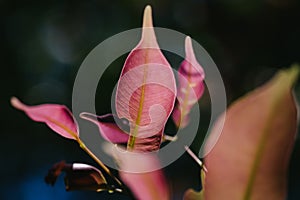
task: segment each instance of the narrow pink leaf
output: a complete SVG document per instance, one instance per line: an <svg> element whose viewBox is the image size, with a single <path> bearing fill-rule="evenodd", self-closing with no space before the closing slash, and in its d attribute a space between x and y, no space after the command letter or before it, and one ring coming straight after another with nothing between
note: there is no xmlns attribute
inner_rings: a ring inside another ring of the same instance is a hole
<svg viewBox="0 0 300 200"><path fill-rule="evenodd" d="M178 73L179 85L177 93L177 97L178 99L177 104L172 114L173 121L174 121L177 127L184 128L188 124L189 120L189 114L191 109L197 102L201 97L204 91L204 72L202 68L198 62L194 54L191 38L186 36L185 45L185 52L186 56L185 60L181 64Z"/></svg>
<svg viewBox="0 0 300 200"><path fill-rule="evenodd" d="M113 143L127 143L129 136L129 134L125 132L121 129L119 127L114 120L114 116L112 114L102 115L104 116L99 116L89 113L88 113L85 112L80 114L80 117L87 120L92 122L98 126L100 133L104 139ZM123 122L122 126L126 126L128 125ZM119 118L120 123L122 123L122 122Z"/></svg>
<svg viewBox="0 0 300 200"><path fill-rule="evenodd" d="M130 136L128 144L128 148L140 151L150 151L157 150L161 144L161 139L165 124L173 108L176 95L176 90L175 79L170 65L160 50L156 40L156 38L152 24L151 7L147 6L145 9L144 16L142 36L140 43L134 48L127 58L122 71L118 84L116 95L116 109L118 117L128 119L130 123Z"/></svg>
<svg viewBox="0 0 300 200"><path fill-rule="evenodd" d="M281 200L286 198L287 192L287 184L288 166L291 153L295 139L297 124L297 112L295 100L292 94L292 88L293 84L296 80L299 70L297 65L289 69L279 72L273 79L266 84L243 97L230 106L227 112L224 126L218 141L212 150L205 159L205 163L208 170L206 175L204 195L206 200L210 200L229 199L233 200L248 199L264 199ZM215 131L213 129L210 137L214 137ZM218 129L218 121L215 128Z"/></svg>
<svg viewBox="0 0 300 200"><path fill-rule="evenodd" d="M77 123L69 109L64 106L65 105L50 104L46 104L34 106L29 106L24 104L15 97L14 96L11 100L11 105L17 109L24 111L32 120L39 122L43 122L47 124L52 130L64 137L70 139L75 139L79 137L79 132Z"/></svg>

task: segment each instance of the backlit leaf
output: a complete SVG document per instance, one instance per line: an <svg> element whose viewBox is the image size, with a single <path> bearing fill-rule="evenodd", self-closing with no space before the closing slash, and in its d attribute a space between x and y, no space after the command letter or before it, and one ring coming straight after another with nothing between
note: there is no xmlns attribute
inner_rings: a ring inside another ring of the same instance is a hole
<svg viewBox="0 0 300 200"><path fill-rule="evenodd" d="M24 104L15 97L14 96L11 100L11 105L17 109L24 111L32 120L39 122L43 122L47 124L52 130L64 137L70 139L77 139L79 136L79 132L77 123L69 109L63 105L53 104L45 104L33 106L29 106Z"/></svg>
<svg viewBox="0 0 300 200"><path fill-rule="evenodd" d="M205 163L208 170L205 182L205 200L212 200L227 199L234 200L264 199L281 200L286 199L287 191L287 171L291 153L295 139L297 124L297 114L296 103L292 93L292 87L298 75L298 66L295 66L280 72L269 82L243 97L239 99L229 107L222 132L215 146L205 159ZM213 129L210 137L214 137L214 131ZM219 127L217 122L216 127Z"/></svg>
<svg viewBox="0 0 300 200"><path fill-rule="evenodd" d="M176 90L175 79L170 65L160 50L155 35L152 20L151 7L147 6L145 9L144 16L142 36L141 40L137 46L133 49L126 59L118 84L116 95L116 109L118 117L128 119L130 124L130 137L128 143L128 149L138 151L151 151L158 150L160 145L165 124L173 108L176 94Z"/></svg>

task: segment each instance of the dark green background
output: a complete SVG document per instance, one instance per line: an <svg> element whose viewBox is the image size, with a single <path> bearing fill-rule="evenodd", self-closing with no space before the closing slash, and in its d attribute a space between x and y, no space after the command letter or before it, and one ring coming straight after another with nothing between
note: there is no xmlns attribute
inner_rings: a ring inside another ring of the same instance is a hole
<svg viewBox="0 0 300 200"><path fill-rule="evenodd" d="M59 179L54 189L43 182L43 177L51 165L60 160L83 162L94 164L92 160L82 152L76 143L62 138L50 130L44 125L33 122L22 113L10 107L9 102L10 96L17 96L28 104L53 103L71 105L72 88L78 68L85 57L94 47L107 38L122 31L141 26L143 8L148 4L152 5L155 25L176 30L189 35L198 42L207 50L218 66L224 80L229 103L267 80L279 69L300 61L300 11L300 2L296 0L238 0L234 1L210 0L147 1L137 0L109 1L49 1L0 1L1 70L0 99L1 127L0 149L1 165L0 199L10 200L91 199L127 199L121 195L108 195L104 193L80 192L68 193L64 191L63 180ZM175 198L180 200L185 189L191 187L200 189L199 169L189 156L185 155L176 162L165 169ZM109 112L111 87L117 81L125 56L113 63L102 79L107 88L97 94L97 109L100 115ZM289 185L289 200L300 198L300 143L297 139L290 166ZM207 93L201 103L205 123L209 115L205 106L210 104ZM171 55L165 54L175 69L181 60ZM191 147L196 151L199 147L198 141ZM296 96L300 96L300 88L296 86Z"/></svg>

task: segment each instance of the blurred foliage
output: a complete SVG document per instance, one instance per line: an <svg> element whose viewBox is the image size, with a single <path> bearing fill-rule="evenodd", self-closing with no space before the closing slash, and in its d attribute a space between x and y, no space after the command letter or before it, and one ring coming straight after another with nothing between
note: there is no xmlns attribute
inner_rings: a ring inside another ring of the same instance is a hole
<svg viewBox="0 0 300 200"><path fill-rule="evenodd" d="M176 30L189 35L198 42L207 50L218 66L224 80L229 102L233 100L267 80L280 68L289 66L293 63L300 62L299 48L300 44L299 8L300 4L298 0L187 0L142 1L138 0L120 0L102 1L98 0L82 1L60 1L56 0L36 1L15 1L1 0L0 5L1 70L1 96L0 100L1 110L1 142L0 153L2 161L0 166L1 176L1 186L0 199L54 199L47 196L55 192L55 199L80 199L84 198L95 199L102 197L107 199L115 197L110 195L79 192L65 194L62 184L53 189L43 184L43 175L52 164L62 159L69 161L79 161L93 163L91 159L82 152L75 143L62 139L43 125L31 122L26 116L10 107L8 99L15 94L29 104L36 104L48 102L71 105L72 89L78 68L85 57L94 47L107 38L122 31L141 26L141 18L143 9L146 4L152 4L155 25ZM174 199L181 199L185 188L201 184L193 178L199 176L199 169L189 156L185 155L166 169L174 195ZM106 72L99 85L105 84L105 89L100 88L96 98L99 114L109 112L110 92L118 78L125 56L114 62ZM299 199L300 175L300 143L298 139L290 167L289 199ZM206 93L204 99L200 103L203 110L203 127L208 123L209 113L209 97ZM171 63L178 63L178 58L167 57ZM296 96L300 96L299 85L296 89ZM194 144L194 150L200 147ZM206 131L202 128L200 132Z"/></svg>

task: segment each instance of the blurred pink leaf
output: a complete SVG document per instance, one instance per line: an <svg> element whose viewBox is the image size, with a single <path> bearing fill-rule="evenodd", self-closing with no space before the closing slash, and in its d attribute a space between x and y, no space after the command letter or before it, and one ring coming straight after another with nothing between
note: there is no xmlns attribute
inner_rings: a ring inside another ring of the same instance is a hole
<svg viewBox="0 0 300 200"><path fill-rule="evenodd" d="M128 143L128 149L133 149L136 151L151 151L158 150L160 145L165 124L173 108L176 95L176 90L175 79L171 68L168 62L160 50L157 42L152 23L151 6L146 6L144 13L144 17L141 41L131 52L127 58L120 77L116 93L116 109L118 117L128 119L130 123L130 137Z"/></svg>
<svg viewBox="0 0 300 200"><path fill-rule="evenodd" d="M287 190L287 171L290 157L295 139L297 124L297 114L296 103L292 93L292 87L298 75L298 66L294 66L287 70L281 71L269 82L238 100L230 106L226 114L225 124L219 139L212 150L205 159L205 163L208 170L205 181L204 194L206 200L210 200L229 199L233 200L248 199L264 199L281 200L286 198ZM215 132L214 128L210 137L214 137ZM219 123L214 126L218 129Z"/></svg>
<svg viewBox="0 0 300 200"><path fill-rule="evenodd" d="M11 100L11 105L17 109L24 111L32 120L39 122L43 122L47 124L51 129L60 135L66 138L76 140L79 136L79 132L77 123L69 109L63 105L53 104L46 104L34 106L29 106L24 104L15 97L14 96Z"/></svg>
<svg viewBox="0 0 300 200"><path fill-rule="evenodd" d="M205 78L204 72L202 68L198 62L193 51L192 42L190 37L186 37L185 44L185 52L186 56L185 60L181 64L178 73L179 84L177 94L178 101L176 106L172 114L173 121L174 121L177 127L183 128L188 125L189 119L189 113L192 108L202 96L204 91L204 76Z"/></svg>
<svg viewBox="0 0 300 200"><path fill-rule="evenodd" d="M115 149L114 154L120 169L119 172L120 177L123 181L130 189L134 195L137 199L148 200L166 200L170 199L170 193L165 176L163 172L160 168L160 163L158 159L155 154L132 153L124 152Z"/></svg>
<svg viewBox="0 0 300 200"><path fill-rule="evenodd" d="M87 120L92 122L98 126L100 133L104 139L113 143L127 143L129 136L129 134L128 134L121 129L119 127L114 120L114 116L112 114L102 115L104 116L99 116L89 113L88 113L85 112L80 114L80 117ZM126 126L128 124L123 123L123 125L125 125ZM121 123L122 123L121 119L120 122Z"/></svg>
<svg viewBox="0 0 300 200"><path fill-rule="evenodd" d="M121 178L124 182L131 190L137 199L150 200L157 199L162 200L166 200L170 199L169 192L167 186L166 180L162 171L158 170L156 171L144 173L136 173L120 172L120 176Z"/></svg>

